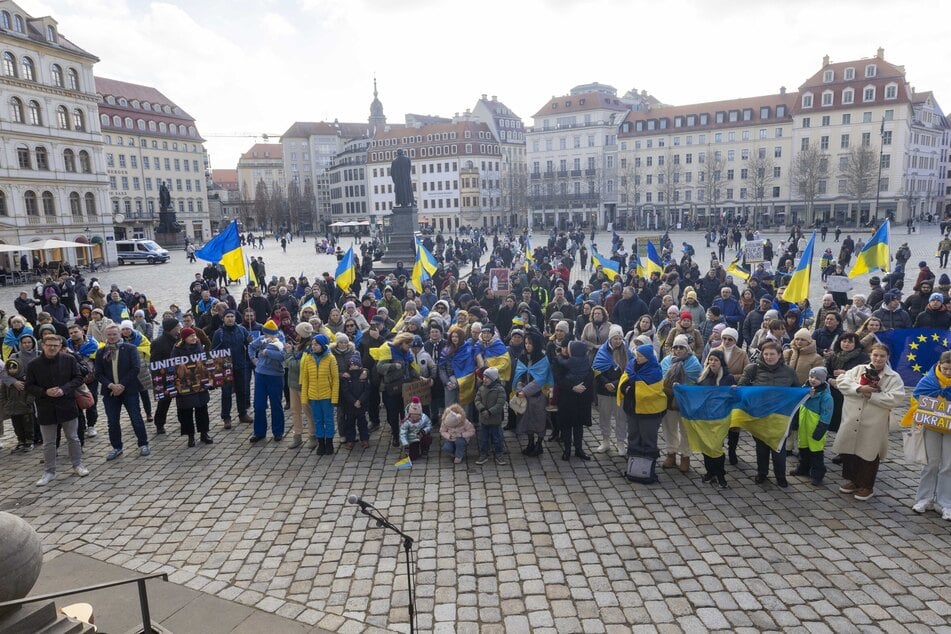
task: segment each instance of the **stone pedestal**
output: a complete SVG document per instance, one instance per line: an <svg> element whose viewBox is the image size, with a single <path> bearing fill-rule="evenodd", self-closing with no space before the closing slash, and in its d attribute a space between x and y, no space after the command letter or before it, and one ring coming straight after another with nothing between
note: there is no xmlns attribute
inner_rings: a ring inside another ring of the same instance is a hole
<svg viewBox="0 0 951 634"><path fill-rule="evenodd" d="M415 205L410 207L393 207L390 226L390 238L386 253L383 257L374 267L376 272L389 273L396 267L398 262L402 261L406 270L412 270L415 260L415 233L418 228L418 210Z"/></svg>

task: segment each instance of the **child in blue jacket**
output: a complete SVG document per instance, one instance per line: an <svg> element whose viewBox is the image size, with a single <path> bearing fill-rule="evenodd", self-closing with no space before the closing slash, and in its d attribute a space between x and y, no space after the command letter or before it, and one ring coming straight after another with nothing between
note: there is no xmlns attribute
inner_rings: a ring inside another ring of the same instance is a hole
<svg viewBox="0 0 951 634"><path fill-rule="evenodd" d="M813 485L821 486L826 470L824 463L824 448L833 410L833 401L827 380L828 373L825 367L817 367L810 370L806 386L811 388L810 397L798 410L798 442L800 454L800 460L798 468L789 473L793 476L810 476Z"/></svg>

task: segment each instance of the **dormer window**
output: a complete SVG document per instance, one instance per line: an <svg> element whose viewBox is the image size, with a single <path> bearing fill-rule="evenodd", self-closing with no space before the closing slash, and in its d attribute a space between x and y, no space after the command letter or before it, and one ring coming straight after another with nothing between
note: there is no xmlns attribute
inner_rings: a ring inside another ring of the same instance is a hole
<svg viewBox="0 0 951 634"><path fill-rule="evenodd" d="M579 101L579 105L584 105L585 103L585 98L580 98Z"/></svg>
<svg viewBox="0 0 951 634"><path fill-rule="evenodd" d="M56 43L56 33L55 28L51 25L46 26L46 38L48 42L52 43Z"/></svg>
<svg viewBox="0 0 951 634"><path fill-rule="evenodd" d="M852 88L848 88L843 90L842 97L842 104L852 104L854 101L854 91Z"/></svg>
<svg viewBox="0 0 951 634"><path fill-rule="evenodd" d="M825 107L826 106L832 106L834 99L834 94L831 90L827 90L822 93L821 101L821 105Z"/></svg>
<svg viewBox="0 0 951 634"><path fill-rule="evenodd" d="M833 81L834 79L834 71L830 70L825 70L823 76L823 80L825 83L829 83Z"/></svg>
<svg viewBox="0 0 951 634"><path fill-rule="evenodd" d="M865 77L868 78L875 77L877 73L877 66L874 64L870 64L865 67Z"/></svg>
<svg viewBox="0 0 951 634"><path fill-rule="evenodd" d="M812 93L807 93L802 96L802 108L811 108L813 105L813 97Z"/></svg>
<svg viewBox="0 0 951 634"><path fill-rule="evenodd" d="M110 95L106 97L106 102L110 105L115 105L116 102L114 97Z"/></svg>
<svg viewBox="0 0 951 634"><path fill-rule="evenodd" d="M786 106L784 105L779 105L776 109L776 115L779 119L786 116Z"/></svg>
<svg viewBox="0 0 951 634"><path fill-rule="evenodd" d="M870 102L875 100L876 90L874 86L866 86L863 91L863 102Z"/></svg>
<svg viewBox="0 0 951 634"><path fill-rule="evenodd" d="M120 98L119 101L119 105L122 107L127 107L128 105L128 103L126 99L124 98Z"/></svg>
<svg viewBox="0 0 951 634"><path fill-rule="evenodd" d="M851 67L844 69L844 79L847 80L853 80L855 77L855 69Z"/></svg>
<svg viewBox="0 0 951 634"><path fill-rule="evenodd" d="M14 30L19 33L24 33L25 29L24 26L24 22L23 18L19 15L14 15Z"/></svg>
<svg viewBox="0 0 951 634"><path fill-rule="evenodd" d="M892 100L897 98L897 93L898 87L896 83L891 83L885 86L885 100Z"/></svg>

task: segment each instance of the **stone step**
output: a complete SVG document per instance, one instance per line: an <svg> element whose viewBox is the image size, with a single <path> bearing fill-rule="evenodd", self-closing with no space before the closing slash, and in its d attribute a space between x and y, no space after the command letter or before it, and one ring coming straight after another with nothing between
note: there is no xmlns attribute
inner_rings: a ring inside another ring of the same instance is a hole
<svg viewBox="0 0 951 634"><path fill-rule="evenodd" d="M54 602L41 602L27 604L0 617L0 634L18 634L38 631L57 620L57 612Z"/></svg>

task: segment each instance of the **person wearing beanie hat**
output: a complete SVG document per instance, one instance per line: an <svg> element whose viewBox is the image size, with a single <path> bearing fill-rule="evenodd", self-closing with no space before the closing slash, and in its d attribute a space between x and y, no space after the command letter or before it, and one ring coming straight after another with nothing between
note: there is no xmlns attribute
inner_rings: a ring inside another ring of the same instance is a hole
<svg viewBox="0 0 951 634"><path fill-rule="evenodd" d="M664 390L668 397L670 407L662 418L667 456L662 468L678 467L676 454L680 454L679 470L683 473L689 472L690 450L685 428L672 396L672 386L675 382L686 386L695 384L702 370L702 366L693 351L689 337L684 334L669 337L670 343L669 353L661 362L660 366L664 381ZM693 336L699 337L699 333Z"/></svg>
<svg viewBox="0 0 951 634"><path fill-rule="evenodd" d="M800 328L794 335L789 348L783 351L784 363L795 371L799 385L804 385L808 379L810 369L825 365L825 359L817 350L816 342L813 338L813 333L806 328Z"/></svg>
<svg viewBox="0 0 951 634"><path fill-rule="evenodd" d="M338 376L341 376L348 371L350 358L356 351L356 347L346 334L340 333L336 337L330 344L330 350L337 363L338 369Z"/></svg>
<svg viewBox="0 0 951 634"><path fill-rule="evenodd" d="M300 365L301 404L310 408L313 422L314 437L317 444L316 455L330 455L334 453L333 443L334 435L334 407L338 404L340 383L339 362L331 352L330 338L321 333L313 337L309 351L302 354ZM345 359L349 370L349 359L353 354L353 349L348 340L348 354Z"/></svg>
<svg viewBox="0 0 951 634"><path fill-rule="evenodd" d="M252 444L264 439L268 430L268 410L270 406L270 428L275 441L282 441L285 430L285 417L282 402L284 383L285 340L276 323L270 319L262 327L262 336L251 341L248 352L253 368L254 376L254 394L253 403L254 413L253 432L249 439Z"/></svg>
<svg viewBox="0 0 951 634"><path fill-rule="evenodd" d="M507 401L505 388L499 378L499 370L494 367L487 367L482 374L482 382L475 395L474 406L478 414L479 428L479 456L475 464L482 465L488 461L491 447L497 464L502 465L507 464L504 455L504 442L501 428L505 411L507 407Z"/></svg>
<svg viewBox="0 0 951 634"><path fill-rule="evenodd" d="M624 445L627 439L627 420L617 403L617 392L618 382L626 367L632 353L628 349L621 326L612 323L609 329L609 335L607 341L599 347L592 361L592 367L595 372L595 391L601 437L601 441L594 453L603 453L611 451L612 455L621 456L625 454Z"/></svg>
<svg viewBox="0 0 951 634"><path fill-rule="evenodd" d="M469 439L475 436L476 431L472 423L468 420L462 407L457 403L451 405L444 411L439 428L439 432L443 439L443 451L454 456L454 464L461 464L465 457Z"/></svg>
<svg viewBox="0 0 951 634"><path fill-rule="evenodd" d="M913 322L909 313L902 306L900 301L901 295L901 291L897 289L890 289L884 293L882 304L880 308L872 313L873 316L878 318L881 322L883 330L903 329L912 327Z"/></svg>
<svg viewBox="0 0 951 634"><path fill-rule="evenodd" d="M358 433L361 445L365 450L369 445L369 433L366 414L372 387L369 378L369 374L363 367L360 353L353 353L349 359L347 369L339 378L339 418L340 432L344 439L344 446L350 451L356 442Z"/></svg>
<svg viewBox="0 0 951 634"><path fill-rule="evenodd" d="M586 345L580 341L573 341L555 357L558 368L554 373L557 389L557 410L556 421L560 428L560 437L564 448L562 460L570 460L573 446L575 456L583 460L590 460L583 450L583 428L591 425L591 414L594 397L594 374L591 361L588 360Z"/></svg>
<svg viewBox="0 0 951 634"><path fill-rule="evenodd" d="M828 382L828 370L822 366L810 369L805 387L811 387L808 399L798 409L798 432L799 464L797 468L790 472L790 476L810 477L813 486L821 486L826 470L824 463L824 448L833 413L834 405Z"/></svg>
<svg viewBox="0 0 951 634"><path fill-rule="evenodd" d="M427 455L432 442L431 429L431 419L424 413L422 404L418 396L413 396L405 411L405 416L400 425L399 432L400 443L412 462L423 456Z"/></svg>
<svg viewBox="0 0 951 634"><path fill-rule="evenodd" d="M945 297L941 292L936 292L929 295L929 300L923 311L919 312L915 320L915 328L931 328L947 330L951 327L951 313L945 308Z"/></svg>
<svg viewBox="0 0 951 634"><path fill-rule="evenodd" d="M701 332L694 324L690 311L684 310L680 312L680 318L668 333L664 342L663 349L666 356L670 354L677 338L682 337L685 341L691 352L699 359L702 355L705 341Z"/></svg>
<svg viewBox="0 0 951 634"><path fill-rule="evenodd" d="M236 402L239 419L243 422L252 422L247 412L250 408L250 364L248 356L248 347L251 340L251 334L243 325L239 324L237 311L229 309L224 312L221 326L212 334L211 350L229 350L231 354L233 381L222 384L221 393L221 414L224 430L232 429L231 417L232 399Z"/></svg>
<svg viewBox="0 0 951 634"><path fill-rule="evenodd" d="M308 449L314 449L319 443L311 431L315 428L311 409L302 397L301 390L300 371L303 357L309 353L314 335L314 327L310 322L302 321L295 326L295 333L298 337L297 342L288 342L285 348L284 359L284 365L286 372L285 383L289 398L292 441L288 448L292 450L301 447L303 442L305 420L307 425Z"/></svg>
<svg viewBox="0 0 951 634"><path fill-rule="evenodd" d="M140 387L140 401L146 415L146 422L153 423L152 406L150 397L152 381L151 373L149 368L151 357L151 341L136 330L131 320L123 320L120 324L120 332L122 340L135 346L140 356L140 360L138 376Z"/></svg>

